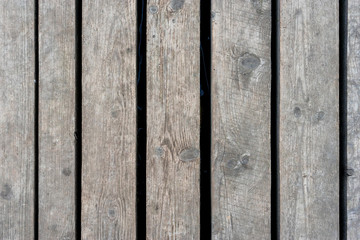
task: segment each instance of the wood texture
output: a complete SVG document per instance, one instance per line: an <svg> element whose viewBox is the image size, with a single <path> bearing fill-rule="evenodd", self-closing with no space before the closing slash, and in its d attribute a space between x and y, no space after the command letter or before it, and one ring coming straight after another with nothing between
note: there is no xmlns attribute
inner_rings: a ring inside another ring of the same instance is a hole
<svg viewBox="0 0 360 240"><path fill-rule="evenodd" d="M347 183L347 236L349 240L360 239L360 159L360 110L359 106L360 98L360 0L348 0L348 19L347 66L347 162L348 168L346 172L348 182Z"/></svg>
<svg viewBox="0 0 360 240"><path fill-rule="evenodd" d="M34 235L34 226L33 222L34 216L34 148L34 60L34 8L33 1L13 0L4 0L0 2L0 87L0 162L0 239L5 239L16 240L21 239L25 240L32 239Z"/></svg>
<svg viewBox="0 0 360 240"><path fill-rule="evenodd" d="M82 24L83 28L82 81L83 90L82 149L82 239L135 239L136 227L136 201L135 197L136 191L136 58L136 0L126 1L111 0L107 1L93 0L83 0L83 17Z"/></svg>
<svg viewBox="0 0 360 240"><path fill-rule="evenodd" d="M39 7L39 239L75 239L75 184L75 150L74 146L75 116L75 25L75 2L67 0L39 0Z"/></svg>
<svg viewBox="0 0 360 240"><path fill-rule="evenodd" d="M212 239L270 239L271 158L270 153L270 120L271 66L271 1L232 1L212 0L212 156Z"/></svg>
<svg viewBox="0 0 360 240"><path fill-rule="evenodd" d="M339 115L338 111L339 73L339 21L338 14L339 10L338 1L326 0L317 1L307 0L298 0L294 1L280 0L280 105L279 134L280 138L279 149L280 183L280 239L339 239Z"/></svg>
<svg viewBox="0 0 360 240"><path fill-rule="evenodd" d="M194 0L187 1L181 0L148 0L147 11L147 169L147 239L199 239L200 221L199 211L200 205L199 173L200 159L199 143L200 89L200 0Z"/></svg>

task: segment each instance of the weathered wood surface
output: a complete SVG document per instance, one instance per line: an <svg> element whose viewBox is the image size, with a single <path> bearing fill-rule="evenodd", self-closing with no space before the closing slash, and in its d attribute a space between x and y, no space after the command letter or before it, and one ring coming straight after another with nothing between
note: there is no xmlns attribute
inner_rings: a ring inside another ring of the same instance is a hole
<svg viewBox="0 0 360 240"><path fill-rule="evenodd" d="M307 0L298 0L294 1L280 0L280 116L279 141L280 201L280 239L339 239L339 119L338 109L339 75L339 20L338 16L339 10L338 1L326 0L317 1Z"/></svg>
<svg viewBox="0 0 360 240"><path fill-rule="evenodd" d="M360 0L348 0L348 26L347 59L347 162L348 168L346 172L348 181L347 184L347 235L349 240L360 239L360 110L359 106L360 100Z"/></svg>
<svg viewBox="0 0 360 240"><path fill-rule="evenodd" d="M187 1L181 0L148 0L147 7L147 171L147 239L199 239L200 221L199 169L200 163L199 138L200 128L200 36L200 0Z"/></svg>
<svg viewBox="0 0 360 240"><path fill-rule="evenodd" d="M271 66L271 1L232 1L212 0L212 166L212 239L270 239L271 158L270 153L270 120Z"/></svg>
<svg viewBox="0 0 360 240"><path fill-rule="evenodd" d="M34 234L34 124L34 52L34 6L33 1L11 0L11 1L0 1L0 103L0 192L0 239L7 239L16 240L20 239L27 240L33 238Z"/></svg>
<svg viewBox="0 0 360 240"><path fill-rule="evenodd" d="M75 163L74 135L75 123L75 62L74 58L75 50L75 1L39 0L39 7L39 239L75 239L75 184L75 173L74 169Z"/></svg>
<svg viewBox="0 0 360 240"><path fill-rule="evenodd" d="M83 28L82 77L83 96L82 143L82 239L135 239L136 231L136 146L136 20L136 0L126 1L111 0L107 1L95 0L83 0L83 16L82 24Z"/></svg>

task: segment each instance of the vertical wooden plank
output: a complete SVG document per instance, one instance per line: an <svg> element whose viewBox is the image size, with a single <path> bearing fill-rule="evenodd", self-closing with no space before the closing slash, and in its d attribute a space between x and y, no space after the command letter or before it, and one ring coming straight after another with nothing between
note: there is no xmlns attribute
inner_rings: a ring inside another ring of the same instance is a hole
<svg viewBox="0 0 360 240"><path fill-rule="evenodd" d="M83 17L82 21L83 31L82 77L83 95L82 145L83 149L82 168L82 239L135 239L136 231L136 133L136 0L126 1L110 0L106 1L96 0L83 0Z"/></svg>
<svg viewBox="0 0 360 240"><path fill-rule="evenodd" d="M200 0L194 0L187 1L181 0L148 0L147 11L147 171L147 239L199 239L200 221L199 169L200 163L199 138L200 94Z"/></svg>
<svg viewBox="0 0 360 240"><path fill-rule="evenodd" d="M360 168L360 110L359 106L360 98L360 0L348 0L348 25L347 48L347 148L348 168L346 172L347 176L347 227L348 231L347 235L349 240L356 239L360 239Z"/></svg>
<svg viewBox="0 0 360 240"><path fill-rule="evenodd" d="M39 239L75 239L75 233L75 188L74 184L75 174L74 168L75 164L74 134L75 124L75 62L74 58L75 50L75 15L74 1L64 0L39 0L39 7Z"/></svg>
<svg viewBox="0 0 360 240"><path fill-rule="evenodd" d="M14 0L5 0L0 2L0 114L0 218L0 239L23 240L32 239L34 235L34 114L34 72L35 68L34 61L34 5L33 1Z"/></svg>
<svg viewBox="0 0 360 240"><path fill-rule="evenodd" d="M271 52L271 0L257 1L232 1L212 0L212 166L212 239L270 239L271 160L270 149Z"/></svg>
<svg viewBox="0 0 360 240"><path fill-rule="evenodd" d="M339 53L339 21L338 14L339 10L338 1L328 0L313 1L309 0L298 0L294 1L280 0L280 123L279 134L280 140L279 149L280 187L280 239L339 239L339 116L338 109Z"/></svg>

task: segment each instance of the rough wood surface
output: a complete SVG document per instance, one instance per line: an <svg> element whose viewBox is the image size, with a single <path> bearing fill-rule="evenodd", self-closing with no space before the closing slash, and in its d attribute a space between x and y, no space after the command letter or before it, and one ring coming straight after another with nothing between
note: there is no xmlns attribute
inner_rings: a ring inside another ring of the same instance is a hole
<svg viewBox="0 0 360 240"><path fill-rule="evenodd" d="M270 239L271 158L270 153L270 115L271 71L271 1L232 1L212 0L212 160L212 239Z"/></svg>
<svg viewBox="0 0 360 240"><path fill-rule="evenodd" d="M5 239L16 240L21 239L25 240L32 239L34 235L34 142L34 55L34 1L12 0L4 0L0 2L0 87L0 152L0 239Z"/></svg>
<svg viewBox="0 0 360 240"><path fill-rule="evenodd" d="M339 120L338 106L339 78L339 21L338 14L339 10L338 1L328 0L315 1L311 0L298 0L294 1L280 0L280 125L279 134L280 140L279 149L280 185L280 239L339 239Z"/></svg>
<svg viewBox="0 0 360 240"><path fill-rule="evenodd" d="M200 163L199 141L200 93L200 0L194 0L187 1L181 0L148 0L147 11L147 171L147 239L199 239L200 221L199 169Z"/></svg>
<svg viewBox="0 0 360 240"><path fill-rule="evenodd" d="M83 93L82 146L83 150L82 165L82 239L135 239L136 227L136 198L136 94L136 0L126 1L111 0L107 1L95 0L83 0L83 18L82 23L83 29L82 79Z"/></svg>
<svg viewBox="0 0 360 240"><path fill-rule="evenodd" d="M360 101L360 0L348 0L348 31L347 54L347 162L348 168L346 172L347 176L347 233L348 239L351 240L360 239L360 109L359 105Z"/></svg>
<svg viewBox="0 0 360 240"><path fill-rule="evenodd" d="M39 239L75 239L75 188L74 184L75 174L74 168L75 164L74 136L75 122L75 62L74 58L75 50L75 1L39 0L39 7Z"/></svg>

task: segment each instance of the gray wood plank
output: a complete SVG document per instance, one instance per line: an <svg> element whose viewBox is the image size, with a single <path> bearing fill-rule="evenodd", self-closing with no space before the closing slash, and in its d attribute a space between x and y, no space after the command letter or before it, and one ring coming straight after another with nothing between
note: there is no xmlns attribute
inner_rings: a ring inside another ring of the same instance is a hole
<svg viewBox="0 0 360 240"><path fill-rule="evenodd" d="M200 121L200 0L194 0L187 1L181 0L148 0L147 5L147 169L147 198L146 202L147 210L147 239L199 239L200 221L200 204L199 173L200 159L199 145Z"/></svg>
<svg viewBox="0 0 360 240"><path fill-rule="evenodd" d="M271 52L271 0L257 1L232 1L212 0L212 155L212 239L270 239L271 160L270 149Z"/></svg>
<svg viewBox="0 0 360 240"><path fill-rule="evenodd" d="M34 6L33 1L13 0L2 0L0 4L0 111L0 206L0 239L20 240L18 239L28 240L34 237L34 157L34 69Z"/></svg>
<svg viewBox="0 0 360 240"><path fill-rule="evenodd" d="M348 0L348 25L347 58L347 160L348 168L346 173L348 182L347 183L347 236L349 240L360 239L360 110L359 106L360 98L360 0Z"/></svg>
<svg viewBox="0 0 360 240"><path fill-rule="evenodd" d="M82 239L135 239L136 231L136 134L136 21L136 0L126 1L111 0L107 1L95 0L83 0L83 18L82 22L83 30L82 82L83 92L82 149Z"/></svg>
<svg viewBox="0 0 360 240"><path fill-rule="evenodd" d="M39 7L39 239L75 239L75 173L74 169L75 163L74 131L75 127L75 24L75 1L39 0Z"/></svg>
<svg viewBox="0 0 360 240"><path fill-rule="evenodd" d="M280 101L279 156L280 178L280 239L339 239L339 115L338 111L339 73L339 10L338 1L328 0L313 1L309 0L298 0L294 1L280 0Z"/></svg>

